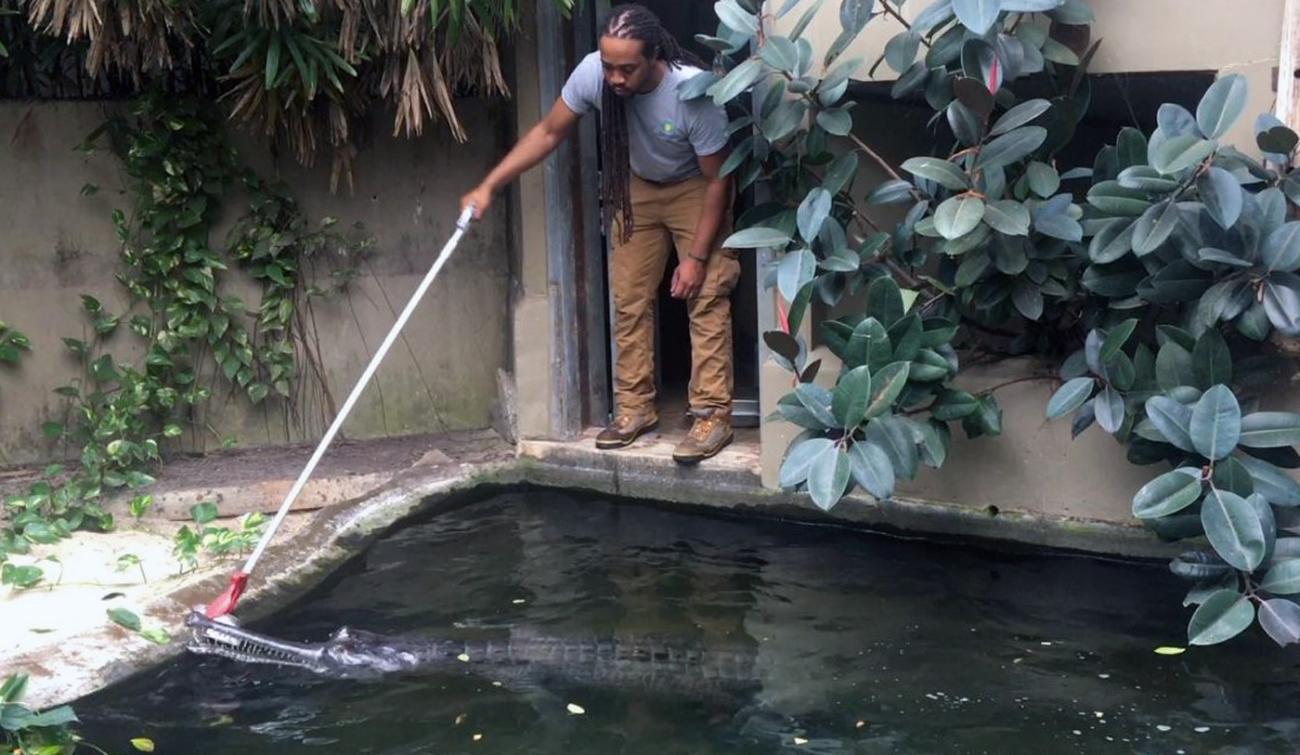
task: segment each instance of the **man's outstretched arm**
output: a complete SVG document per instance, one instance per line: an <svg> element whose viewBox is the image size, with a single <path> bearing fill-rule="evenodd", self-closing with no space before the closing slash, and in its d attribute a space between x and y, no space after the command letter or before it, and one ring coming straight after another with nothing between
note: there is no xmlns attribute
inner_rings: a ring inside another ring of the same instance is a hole
<svg viewBox="0 0 1300 755"><path fill-rule="evenodd" d="M560 143L572 133L580 118L561 99L557 99L549 114L525 135L487 176L478 187L464 196L461 201L462 212L469 204L475 205L475 218L481 218L492 202L495 194L500 188L515 180L518 176L539 163L558 147Z"/></svg>

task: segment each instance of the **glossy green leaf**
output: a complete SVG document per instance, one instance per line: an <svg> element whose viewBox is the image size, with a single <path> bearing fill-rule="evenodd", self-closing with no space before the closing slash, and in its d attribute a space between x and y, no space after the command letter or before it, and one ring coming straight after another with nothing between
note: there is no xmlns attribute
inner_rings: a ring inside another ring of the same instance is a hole
<svg viewBox="0 0 1300 755"><path fill-rule="evenodd" d="M849 452L852 476L857 484L878 500L888 500L892 497L896 483L894 469L887 454L875 443L864 441L853 444Z"/></svg>
<svg viewBox="0 0 1300 755"><path fill-rule="evenodd" d="M936 420L943 422L963 419L979 410L979 403L977 398L969 392L962 390L946 390L941 392L931 407L931 416Z"/></svg>
<svg viewBox="0 0 1300 755"><path fill-rule="evenodd" d="M809 493L814 503L823 510L830 510L844 495L851 477L851 471L849 457L844 451L835 445L821 453L813 460L809 468L807 483Z"/></svg>
<svg viewBox="0 0 1300 755"><path fill-rule="evenodd" d="M1201 519L1206 536L1215 550L1227 563L1240 570L1250 572L1257 568L1263 560L1267 549L1267 537L1258 513L1252 504L1242 497L1230 492L1213 489L1202 502Z"/></svg>
<svg viewBox="0 0 1300 755"><path fill-rule="evenodd" d="M1081 241L1083 237L1083 230L1079 223L1071 217L1063 213L1048 214L1040 212L1034 221L1034 229L1045 235L1066 241Z"/></svg>
<svg viewBox="0 0 1300 755"><path fill-rule="evenodd" d="M793 238L790 234L775 228L757 226L738 231L726 239L723 246L732 249L745 249L774 247L784 249Z"/></svg>
<svg viewBox="0 0 1300 755"><path fill-rule="evenodd" d="M1268 569L1258 587L1267 592L1280 595L1288 595L1300 593L1300 558L1290 558L1277 562Z"/></svg>
<svg viewBox="0 0 1300 755"><path fill-rule="evenodd" d="M1300 268L1300 221L1291 221L1271 232L1262 244L1259 254L1261 262L1271 271L1292 272Z"/></svg>
<svg viewBox="0 0 1300 755"><path fill-rule="evenodd" d="M842 374L833 393L832 412L839 426L848 429L856 428L862 422L872 398L872 377L869 368L864 365L852 369Z"/></svg>
<svg viewBox="0 0 1300 755"><path fill-rule="evenodd" d="M865 440L876 445L888 456L897 478L912 479L916 476L919 455L916 439L909 424L902 418L894 416L883 416L870 421L864 434Z"/></svg>
<svg viewBox="0 0 1300 755"><path fill-rule="evenodd" d="M1258 620L1262 629L1279 645L1284 646L1300 642L1300 606L1290 600L1279 598L1274 598L1261 603L1258 610Z"/></svg>
<svg viewBox="0 0 1300 755"><path fill-rule="evenodd" d="M818 187L813 189L808 193L798 209L797 218L798 227L801 237L809 244L813 244L830 214L833 203L833 197L830 192L823 188Z"/></svg>
<svg viewBox="0 0 1300 755"><path fill-rule="evenodd" d="M1196 386L1204 390L1218 384L1230 384L1232 376L1232 358L1225 340L1217 330L1207 330L1198 340L1192 354L1194 372L1197 379Z"/></svg>
<svg viewBox="0 0 1300 755"><path fill-rule="evenodd" d="M973 196L965 195L949 198L939 205L934 216L935 227L945 239L956 239L974 230L984 217L985 205L983 201Z"/></svg>
<svg viewBox="0 0 1300 755"><path fill-rule="evenodd" d="M1163 396L1154 396L1146 402L1147 417L1166 440L1176 447L1194 453L1195 449L1191 436L1192 409L1170 398Z"/></svg>
<svg viewBox="0 0 1300 755"><path fill-rule="evenodd" d="M1243 194L1240 184L1232 174L1222 168L1212 167L1197 179L1198 193L1209 214L1219 226L1225 229L1231 228L1240 216L1243 205Z"/></svg>
<svg viewBox="0 0 1300 755"><path fill-rule="evenodd" d="M1051 108L1051 103L1044 99L1032 99L1019 104L1009 110L999 118L990 131L990 136L999 136L1032 122Z"/></svg>
<svg viewBox="0 0 1300 755"><path fill-rule="evenodd" d="M829 110L821 110L816 117L817 124L830 134L837 136L846 136L852 131L853 123L851 111L843 108L838 108Z"/></svg>
<svg viewBox="0 0 1300 755"><path fill-rule="evenodd" d="M1103 342L1099 353L1099 357L1102 364L1109 363L1115 356L1119 354L1132 335L1137 325L1137 318L1131 318L1111 328Z"/></svg>
<svg viewBox="0 0 1300 755"><path fill-rule="evenodd" d="M788 38L777 36L767 37L760 50L760 56L765 63L779 70L793 75L796 71L799 57L795 43Z"/></svg>
<svg viewBox="0 0 1300 755"><path fill-rule="evenodd" d="M1138 217L1153 205L1144 192L1122 187L1118 182L1111 180L1098 183L1088 190L1087 202L1102 212L1109 215L1125 217Z"/></svg>
<svg viewBox="0 0 1300 755"><path fill-rule="evenodd" d="M809 469L814 459L828 449L834 447L834 442L828 438L820 437L813 437L794 442L788 450L779 471L779 486L784 489L791 489L804 482L807 478Z"/></svg>
<svg viewBox="0 0 1300 755"><path fill-rule="evenodd" d="M1022 204L1013 200L1000 200L987 203L983 219L991 228L1005 234L1015 236L1027 236L1030 228L1030 213Z"/></svg>
<svg viewBox="0 0 1300 755"><path fill-rule="evenodd" d="M1159 248L1169 237L1178 224L1179 216L1178 205L1171 200L1150 207L1136 222L1133 230L1132 247L1135 254L1142 256Z"/></svg>
<svg viewBox="0 0 1300 755"><path fill-rule="evenodd" d="M1202 484L1199 479L1179 471L1171 471L1160 476L1144 485L1133 498L1132 509L1134 516L1141 519L1150 519L1167 516L1183 510L1201 498Z"/></svg>
<svg viewBox="0 0 1300 755"><path fill-rule="evenodd" d="M1060 187L1061 181L1060 177L1056 170L1047 164L1037 161L1033 161L1026 166L1026 179L1031 190L1040 197L1045 199L1054 196Z"/></svg>
<svg viewBox="0 0 1300 755"><path fill-rule="evenodd" d="M864 415L864 419L871 419L888 413L906 386L909 376L910 365L903 361L897 361L880 368L872 377L872 389L871 396Z"/></svg>
<svg viewBox="0 0 1300 755"><path fill-rule="evenodd" d="M809 249L801 249L786 253L778 264L777 271L777 277L778 289L782 297L788 301L793 302L799 294L816 276L817 260Z"/></svg>
<svg viewBox="0 0 1300 755"><path fill-rule="evenodd" d="M1094 417L1099 427L1109 433L1114 434L1118 432L1124 421L1126 412L1123 396L1111 385L1105 385L1102 390L1095 398L1093 404Z"/></svg>
<svg viewBox="0 0 1300 755"><path fill-rule="evenodd" d="M1174 174L1198 164L1214 153L1217 147L1216 143L1192 134L1172 137L1162 142L1153 142L1150 154L1151 165L1162 174L1169 175Z"/></svg>
<svg viewBox="0 0 1300 755"><path fill-rule="evenodd" d="M1001 0L952 0L952 7L959 21L976 35L984 35L994 24L998 19L1001 9Z"/></svg>
<svg viewBox="0 0 1300 755"><path fill-rule="evenodd" d="M986 170L996 167L1008 165L1027 157L1040 147L1047 138L1047 130L1037 126L1025 126L1011 131L994 139L984 146L976 159L976 166Z"/></svg>
<svg viewBox="0 0 1300 755"><path fill-rule="evenodd" d="M741 8L735 0L722 0L714 4L715 13L721 22L733 31L750 35L756 34L760 25L756 16Z"/></svg>
<svg viewBox="0 0 1300 755"><path fill-rule="evenodd" d="M833 195L838 193L851 184L857 173L859 158L855 152L846 152L835 160L824 176L822 187Z"/></svg>
<svg viewBox="0 0 1300 755"><path fill-rule="evenodd" d="M902 168L919 177L928 179L954 191L963 191L970 188L969 179L963 170L953 163L940 158L924 157L914 157L903 162Z"/></svg>
<svg viewBox="0 0 1300 755"><path fill-rule="evenodd" d="M922 37L913 30L907 30L894 36L885 45L884 56L887 63L894 71L900 74L906 71L914 63Z"/></svg>
<svg viewBox="0 0 1300 755"><path fill-rule="evenodd" d="M722 106L733 100L763 77L765 72L762 61L757 58L750 58L736 67L709 89L708 94L713 98L715 105Z"/></svg>
<svg viewBox="0 0 1300 755"><path fill-rule="evenodd" d="M1056 419L1076 410L1092 397L1096 387L1096 380L1091 377L1079 377L1068 381L1055 392L1047 404L1046 417L1050 420Z"/></svg>
<svg viewBox="0 0 1300 755"><path fill-rule="evenodd" d="M1193 444L1198 453L1212 460L1222 459L1236 448L1242 431L1242 419L1239 405L1235 396L1226 385L1216 385L1205 392L1193 409L1190 424L1190 433Z"/></svg>
<svg viewBox="0 0 1300 755"><path fill-rule="evenodd" d="M1253 605L1247 597L1233 590L1220 590L1209 597L1196 611L1189 622L1188 631L1189 645L1212 645L1226 641L1236 636L1248 628L1255 618L1255 611Z"/></svg>
<svg viewBox="0 0 1300 755"><path fill-rule="evenodd" d="M1132 221L1126 218L1117 218L1109 221L1093 237L1089 247L1089 258L1094 262L1101 264L1111 263L1126 255L1133 247L1133 237L1137 221Z"/></svg>
<svg viewBox="0 0 1300 755"><path fill-rule="evenodd" d="M1248 455L1242 455L1235 458L1251 475L1255 491L1275 506L1290 507L1300 506L1300 483L1283 470L1264 460Z"/></svg>
<svg viewBox="0 0 1300 755"><path fill-rule="evenodd" d="M819 422L826 428L836 427L836 420L831 408L833 396L828 390L815 385L802 383L795 387L794 393L800 404Z"/></svg>
<svg viewBox="0 0 1300 755"><path fill-rule="evenodd" d="M902 318L906 308L903 300L902 291L892 277L886 276L881 276L872 281L867 290L867 314L875 319L889 329Z"/></svg>
<svg viewBox="0 0 1300 755"><path fill-rule="evenodd" d="M1242 113L1248 99L1248 85L1245 77L1239 74L1231 74L1216 81L1206 92L1199 103L1196 114L1196 121L1202 134L1210 139L1216 139L1225 135Z"/></svg>
<svg viewBox="0 0 1300 755"><path fill-rule="evenodd" d="M141 623L139 618L136 614L124 608L119 607L106 610L108 617L115 623L129 630L138 632L141 628Z"/></svg>
<svg viewBox="0 0 1300 755"><path fill-rule="evenodd" d="M1241 422L1240 445L1252 448L1276 448L1294 446L1300 443L1300 414L1288 412L1255 412L1244 417Z"/></svg>

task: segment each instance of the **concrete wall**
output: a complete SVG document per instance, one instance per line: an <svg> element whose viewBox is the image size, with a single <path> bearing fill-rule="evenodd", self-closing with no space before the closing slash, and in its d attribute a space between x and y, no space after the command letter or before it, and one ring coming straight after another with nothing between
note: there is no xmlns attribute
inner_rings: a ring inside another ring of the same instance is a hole
<svg viewBox="0 0 1300 755"><path fill-rule="evenodd" d="M1084 0L1096 15L1092 38L1104 40L1089 70L1094 73L1108 73L1197 70L1244 74L1249 81L1251 96L1244 118L1226 138L1246 148L1253 147L1253 115L1271 110L1274 99L1273 69L1279 61L1284 0ZM845 58L860 57L866 61L860 75L866 79L868 67L883 53L885 43L903 28L894 18L883 17L873 20L845 54ZM806 34L816 50L827 50L840 31L839 16L829 6L814 19ZM902 16L909 21L932 4L924 0L912 0L903 5ZM803 6L811 4L806 0L776 25L779 32L788 31L798 19ZM893 80L897 75L884 63L876 71L876 79Z"/></svg>
<svg viewBox="0 0 1300 755"><path fill-rule="evenodd" d="M514 331L513 350L518 402L518 431L521 438L549 437L551 400L554 393L551 366L551 311L548 278L546 224L555 220L546 218L543 171L538 167L523 174L509 189L508 197L517 210L513 231L517 244L517 300L512 314ZM523 5L523 18L513 44L515 97L514 124L517 134L522 135L539 122L551 104L541 102L537 54L536 23L533 3Z"/></svg>
<svg viewBox="0 0 1300 755"><path fill-rule="evenodd" d="M117 314L127 306L124 289L114 280L119 249L109 218L113 208L130 209L118 161L107 152L83 156L72 148L103 120L103 106L92 103L0 103L0 206L6 229L0 236L0 318L31 336L34 350L17 369L0 368L0 465L44 460L61 453L41 438L40 423L63 418L64 404L50 389L69 381L76 369L59 338L88 336L78 296L91 293ZM350 299L317 300L315 316L330 390L338 407L454 227L459 198L502 152L512 105L465 99L458 104L473 141L458 145L437 126L416 141L390 138L388 115L378 114L357 162L354 193L328 194L328 156L316 168L304 169L287 159L276 160L245 136L237 137L247 159L268 177L277 171L289 182L313 223L326 215L339 218L341 228L360 220L376 241L370 267L355 284ZM410 347L397 343L345 426L345 436L357 438L487 426L496 390L496 370L507 363L510 345L509 204L472 229L404 331ZM216 391L207 419L216 432L185 439L185 448L213 447L230 435L243 447L317 438L328 420L319 390L311 389L297 418L251 411L245 400ZM139 356L139 340L123 328L108 346L121 360ZM98 184L100 192L87 198L79 193L84 183ZM224 229L211 238L215 248L224 243ZM233 271L227 277L236 285L241 276Z"/></svg>

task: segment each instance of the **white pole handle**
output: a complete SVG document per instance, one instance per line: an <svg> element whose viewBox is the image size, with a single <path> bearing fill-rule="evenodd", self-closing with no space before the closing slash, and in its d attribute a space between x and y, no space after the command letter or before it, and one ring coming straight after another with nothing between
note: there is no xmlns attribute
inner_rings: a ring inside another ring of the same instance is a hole
<svg viewBox="0 0 1300 755"><path fill-rule="evenodd" d="M330 444L406 323L469 227L476 208L470 204L456 220L456 229L421 282L372 358L287 495L274 518L245 564L242 573L250 574Z"/></svg>

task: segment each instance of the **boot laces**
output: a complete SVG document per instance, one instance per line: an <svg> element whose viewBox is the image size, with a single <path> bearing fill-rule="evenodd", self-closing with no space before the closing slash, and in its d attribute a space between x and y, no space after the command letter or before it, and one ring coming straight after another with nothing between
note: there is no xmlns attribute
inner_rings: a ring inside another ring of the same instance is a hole
<svg viewBox="0 0 1300 755"><path fill-rule="evenodd" d="M696 418L689 433L690 438L698 442L702 442L706 440L720 421L719 417L715 415L710 415Z"/></svg>

